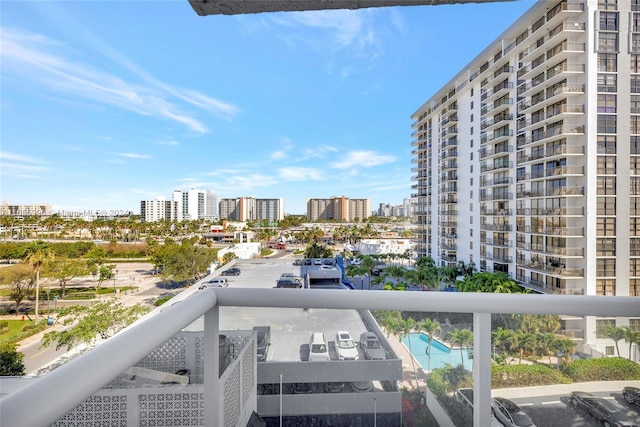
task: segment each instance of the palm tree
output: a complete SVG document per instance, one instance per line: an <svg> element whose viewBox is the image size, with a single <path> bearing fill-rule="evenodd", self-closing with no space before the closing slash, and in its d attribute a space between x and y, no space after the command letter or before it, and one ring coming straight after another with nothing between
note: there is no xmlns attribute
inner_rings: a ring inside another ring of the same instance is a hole
<svg viewBox="0 0 640 427"><path fill-rule="evenodd" d="M512 333L508 336L508 340L509 352L513 354L517 352L519 353L519 365L521 362L523 357L524 347L525 333L521 330L517 330Z"/></svg>
<svg viewBox="0 0 640 427"><path fill-rule="evenodd" d="M27 248L25 255L25 259L32 268L36 275L36 279L35 312L34 321L36 321L39 314L39 296L40 270L44 264L53 260L54 256L53 252L48 248L46 243L42 241L37 241L30 244Z"/></svg>
<svg viewBox="0 0 640 427"><path fill-rule="evenodd" d="M496 348L504 352L507 352L509 341L510 336L513 332L513 330L507 329L501 328L503 327L499 327L492 331L493 345L493 353L496 354Z"/></svg>
<svg viewBox="0 0 640 427"><path fill-rule="evenodd" d="M430 362L431 360L431 356L432 342L436 331L441 331L441 327L439 322L435 320L429 318L425 318L420 324L420 328L426 332L428 336L428 345L427 349L428 353L428 372L431 372Z"/></svg>
<svg viewBox="0 0 640 427"><path fill-rule="evenodd" d="M640 331L636 331L632 329L629 327L622 327L625 331L625 335L624 339L629 343L629 349L628 356L629 360L632 360L632 346L633 344L640 345Z"/></svg>
<svg viewBox="0 0 640 427"><path fill-rule="evenodd" d="M406 319L400 325L402 329L402 334L404 338L406 338L409 345L409 349L412 366L414 374L414 378L416 382L417 387L417 375L415 367L415 363L413 355L411 342L410 335L414 328L415 328L416 324L415 320L410 317Z"/></svg>
<svg viewBox="0 0 640 427"><path fill-rule="evenodd" d="M544 333L537 333L537 348L540 352L542 356L548 356L549 362L550 367L552 363L551 356L555 354L554 350L557 339L554 334L550 332Z"/></svg>
<svg viewBox="0 0 640 427"><path fill-rule="evenodd" d="M372 257L368 255L365 255L361 257L360 269L367 275L369 286L369 291L371 288L371 275L372 271L375 267L376 263Z"/></svg>
<svg viewBox="0 0 640 427"><path fill-rule="evenodd" d="M452 329L448 334L448 339L452 346L459 346L460 350L461 358L461 364L465 365L464 364L463 349L467 347L467 351L469 347L473 342L474 335L472 331L468 329Z"/></svg>
<svg viewBox="0 0 640 427"><path fill-rule="evenodd" d="M568 338L565 339L558 339L556 342L556 347L557 351L561 353L560 359L562 363L562 370L568 365L571 360L576 343L572 340Z"/></svg>
<svg viewBox="0 0 640 427"><path fill-rule="evenodd" d="M617 343L621 340L625 339L626 335L627 335L625 329L611 325L607 325L600 329L598 332L607 338L614 340L618 357L620 357L619 344Z"/></svg>

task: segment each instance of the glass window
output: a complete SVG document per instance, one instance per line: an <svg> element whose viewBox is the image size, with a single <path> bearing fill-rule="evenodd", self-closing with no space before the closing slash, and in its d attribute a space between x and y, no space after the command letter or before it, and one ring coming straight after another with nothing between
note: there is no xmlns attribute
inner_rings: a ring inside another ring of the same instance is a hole
<svg viewBox="0 0 640 427"><path fill-rule="evenodd" d="M599 72L617 72L617 54L611 53L599 53L597 57L597 68Z"/></svg>
<svg viewBox="0 0 640 427"><path fill-rule="evenodd" d="M598 154L616 154L616 135L598 135L597 138L598 150ZM639 146L640 149L640 143Z"/></svg>
<svg viewBox="0 0 640 427"><path fill-rule="evenodd" d="M606 337L603 332L604 329L609 326L613 327L617 326L615 324L615 319L596 319L596 338L606 338Z"/></svg>
<svg viewBox="0 0 640 427"><path fill-rule="evenodd" d="M629 321L629 329L633 330L634 331L640 331L640 318L630 318Z"/></svg>
<svg viewBox="0 0 640 427"><path fill-rule="evenodd" d="M609 217L596 217L597 227L597 236L615 236L616 232L616 223L615 218Z"/></svg>
<svg viewBox="0 0 640 427"><path fill-rule="evenodd" d="M597 256L608 256L615 257L616 251L616 238L602 239L600 238L596 240Z"/></svg>
<svg viewBox="0 0 640 427"><path fill-rule="evenodd" d="M630 119L630 133L633 134L640 134L640 116L631 116Z"/></svg>
<svg viewBox="0 0 640 427"><path fill-rule="evenodd" d="M597 277L615 277L616 273L616 258L596 258L596 273Z"/></svg>
<svg viewBox="0 0 640 427"><path fill-rule="evenodd" d="M597 197L597 215L609 215L616 216L616 197Z"/></svg>
<svg viewBox="0 0 640 427"><path fill-rule="evenodd" d="M640 93L640 75L631 75L630 82L630 92L633 93Z"/></svg>
<svg viewBox="0 0 640 427"><path fill-rule="evenodd" d="M596 295L615 295L615 279L596 279Z"/></svg>
<svg viewBox="0 0 640 427"><path fill-rule="evenodd" d="M630 139L630 153L633 154L640 154L640 137L636 136L631 136Z"/></svg>
<svg viewBox="0 0 640 427"><path fill-rule="evenodd" d="M599 16L599 25L598 29L602 31L608 30L609 31L618 31L618 12L612 12L600 11Z"/></svg>
<svg viewBox="0 0 640 427"><path fill-rule="evenodd" d="M630 229L630 236L640 236L640 218L638 217L633 217L629 219Z"/></svg>
<svg viewBox="0 0 640 427"><path fill-rule="evenodd" d="M631 35L631 42L630 51L635 53L640 52L640 34L636 33L635 33Z"/></svg>
<svg viewBox="0 0 640 427"><path fill-rule="evenodd" d="M640 73L640 55L636 54L631 54L630 56L630 60L631 70L630 68L631 73Z"/></svg>
<svg viewBox="0 0 640 427"><path fill-rule="evenodd" d="M597 86L598 84L597 92L617 92L617 80L615 74L609 74L599 73L597 77Z"/></svg>
<svg viewBox="0 0 640 427"><path fill-rule="evenodd" d="M600 114L598 115L597 130L598 133L606 133L615 134L617 131L617 117L614 115Z"/></svg>
<svg viewBox="0 0 640 427"><path fill-rule="evenodd" d="M598 51L603 52L618 52L618 33L600 32L598 35Z"/></svg>
<svg viewBox="0 0 640 427"><path fill-rule="evenodd" d="M616 175L616 156L597 156L597 173L603 175Z"/></svg>
<svg viewBox="0 0 640 427"><path fill-rule="evenodd" d="M616 195L616 176L600 176L596 178L597 180L597 195Z"/></svg>
<svg viewBox="0 0 640 427"><path fill-rule="evenodd" d="M616 113L617 95L613 94L597 94L597 111L600 113Z"/></svg>
<svg viewBox="0 0 640 427"><path fill-rule="evenodd" d="M640 114L640 95L631 95L630 106L630 110L631 114Z"/></svg>

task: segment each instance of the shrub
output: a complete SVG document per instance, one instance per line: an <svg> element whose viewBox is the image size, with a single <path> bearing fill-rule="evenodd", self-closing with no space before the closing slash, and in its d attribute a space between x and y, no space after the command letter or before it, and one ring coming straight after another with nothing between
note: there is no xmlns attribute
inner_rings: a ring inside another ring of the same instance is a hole
<svg viewBox="0 0 640 427"><path fill-rule="evenodd" d="M171 296L167 296L159 298L154 302L155 307L156 306L159 306L163 304L172 298Z"/></svg>
<svg viewBox="0 0 640 427"><path fill-rule="evenodd" d="M572 382L570 378L568 378L559 371L546 365L536 364L531 365L527 364L520 364L516 365L492 365L492 388L502 388L521 387L541 385L568 384Z"/></svg>
<svg viewBox="0 0 640 427"><path fill-rule="evenodd" d="M4 328L9 326L9 324L8 320L0 320L0 328Z"/></svg>
<svg viewBox="0 0 640 427"><path fill-rule="evenodd" d="M568 376L576 382L601 381L634 380L640 380L640 366L636 363L620 357L610 357L608 358L598 358L572 361L568 366L566 372Z"/></svg>
<svg viewBox="0 0 640 427"><path fill-rule="evenodd" d="M447 375L453 368L449 366L442 368L437 368L432 371L427 378L427 385L443 408L449 415L454 425L463 427L472 426L473 422L473 415L469 407L450 395L446 392L451 388L445 380ZM470 385L466 381L463 386Z"/></svg>

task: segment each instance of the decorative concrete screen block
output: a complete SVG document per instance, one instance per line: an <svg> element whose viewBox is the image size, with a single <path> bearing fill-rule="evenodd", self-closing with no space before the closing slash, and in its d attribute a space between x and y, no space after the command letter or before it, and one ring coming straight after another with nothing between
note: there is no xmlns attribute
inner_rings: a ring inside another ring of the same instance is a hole
<svg viewBox="0 0 640 427"><path fill-rule="evenodd" d="M204 425L204 393L154 393L152 394L142 394L138 396L139 414L139 427L145 427L170 426L200 426Z"/></svg>
<svg viewBox="0 0 640 427"><path fill-rule="evenodd" d="M127 398L125 395L105 396L97 396L95 395L90 397L72 411L68 413L52 426L57 427L127 427Z"/></svg>
<svg viewBox="0 0 640 427"><path fill-rule="evenodd" d="M241 395L240 388L240 380L241 368L240 364L235 364L232 369L228 369L224 374L222 379L223 383L224 409L224 426L235 426L240 416L240 399Z"/></svg>
<svg viewBox="0 0 640 427"><path fill-rule="evenodd" d="M163 344L163 345L155 349L147 356L136 364L139 366L161 371L174 372L178 370L187 368L186 363L186 347L187 341L185 337L181 336L174 336Z"/></svg>
<svg viewBox="0 0 640 427"><path fill-rule="evenodd" d="M241 363L242 373L242 385L243 403L246 403L249 398L255 390L256 386L254 381L255 375L255 364L254 360L256 353L255 344L252 340L251 343L243 354Z"/></svg>

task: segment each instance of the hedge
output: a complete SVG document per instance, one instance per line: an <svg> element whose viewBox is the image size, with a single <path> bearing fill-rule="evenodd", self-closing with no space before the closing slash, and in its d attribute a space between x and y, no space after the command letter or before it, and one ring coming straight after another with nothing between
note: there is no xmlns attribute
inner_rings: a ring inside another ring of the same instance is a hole
<svg viewBox="0 0 640 427"><path fill-rule="evenodd" d="M517 364L515 365L492 365L492 388L505 388L535 386L540 385L567 384L572 383L571 379L562 374L559 370L545 365L537 364Z"/></svg>
<svg viewBox="0 0 640 427"><path fill-rule="evenodd" d="M567 375L576 382L603 381L634 380L640 380L640 365L632 361L618 357L609 357L607 358L602 358L578 360L571 362L567 368Z"/></svg>

